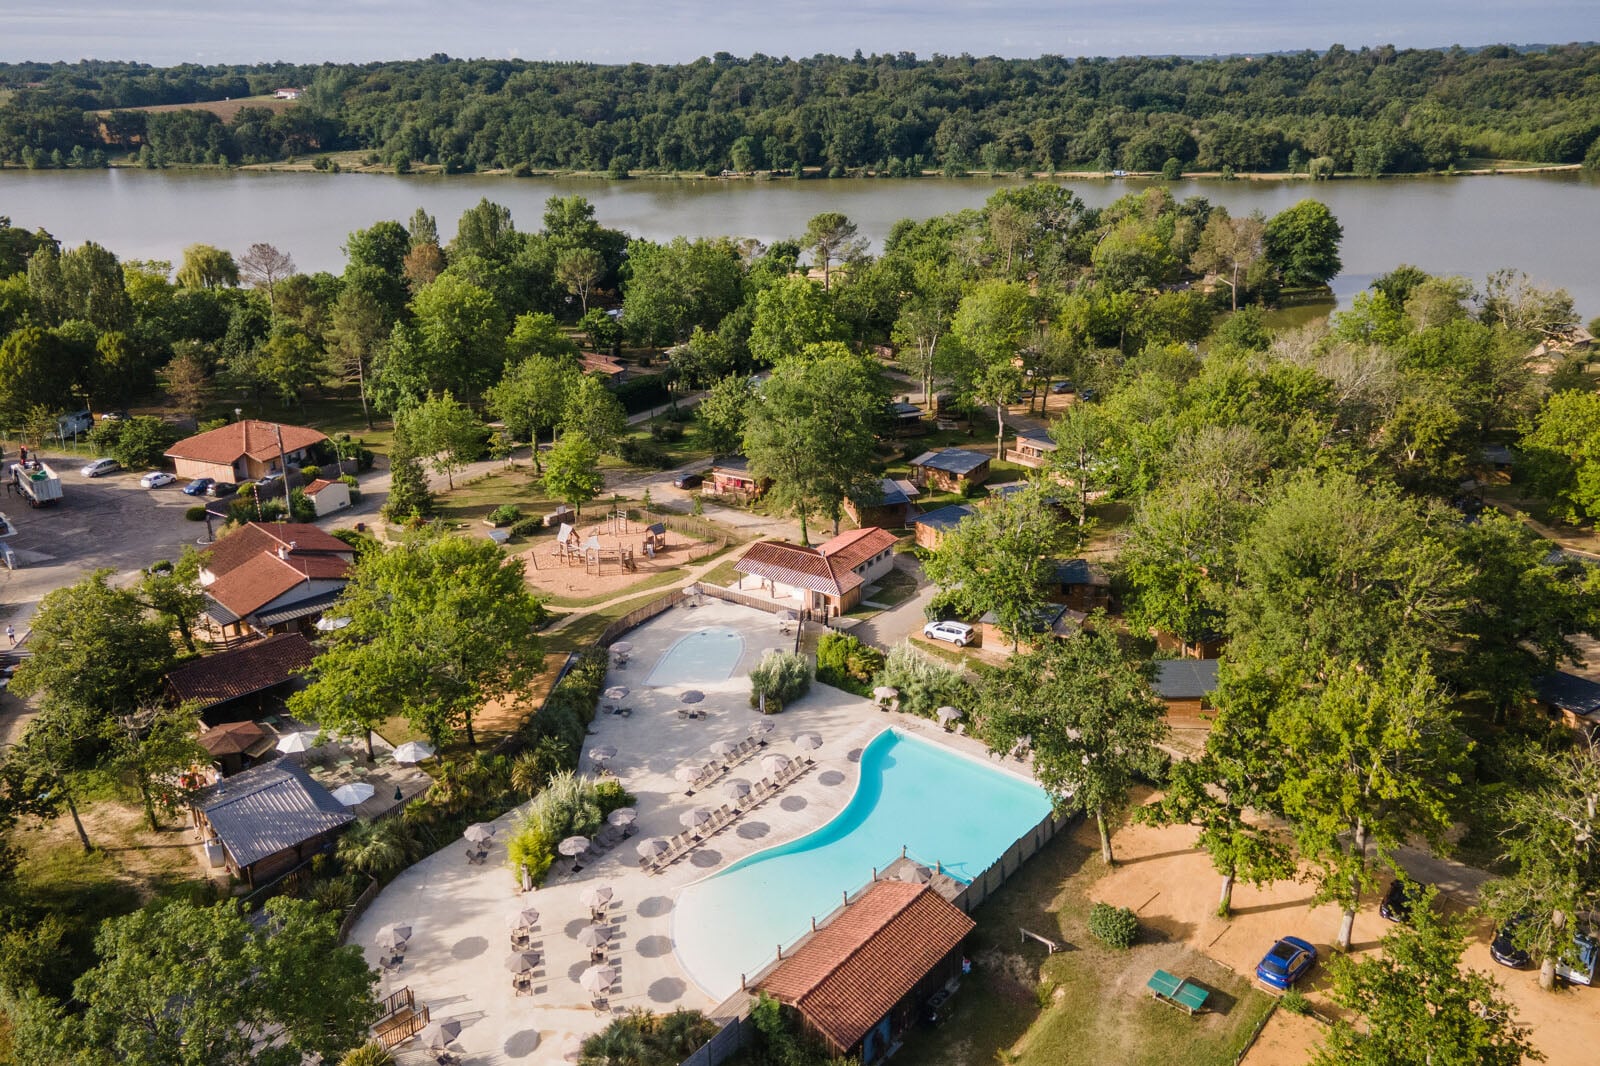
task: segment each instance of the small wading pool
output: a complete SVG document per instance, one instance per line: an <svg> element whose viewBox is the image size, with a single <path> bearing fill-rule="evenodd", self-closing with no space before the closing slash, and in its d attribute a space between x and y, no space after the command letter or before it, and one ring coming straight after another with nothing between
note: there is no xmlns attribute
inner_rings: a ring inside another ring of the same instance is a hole
<svg viewBox="0 0 1600 1066"><path fill-rule="evenodd" d="M744 641L740 634L728 627L709 627L689 634L676 641L662 656L644 682L646 686L669 686L725 680L731 676L743 653Z"/></svg>
<svg viewBox="0 0 1600 1066"><path fill-rule="evenodd" d="M1049 796L1034 783L929 741L887 729L868 743L861 756L859 786L847 805L829 823L804 836L747 857L681 891L675 910L673 934L679 959L688 975L706 992L719 1000L739 990L741 974L752 975L774 956L780 942L786 947L809 929L812 917L822 919L840 904L842 891L855 891L902 853L931 867L937 862L952 877L968 882L982 873L1051 811ZM762 820L760 809L746 818Z"/></svg>

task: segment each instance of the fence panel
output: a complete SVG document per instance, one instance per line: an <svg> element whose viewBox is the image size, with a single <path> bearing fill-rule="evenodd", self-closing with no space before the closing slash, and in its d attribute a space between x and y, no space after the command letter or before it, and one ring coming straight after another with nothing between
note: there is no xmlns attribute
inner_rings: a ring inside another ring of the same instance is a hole
<svg viewBox="0 0 1600 1066"><path fill-rule="evenodd" d="M756 596L720 586L703 584L698 587L704 595L774 614L794 610L793 602L775 600L769 597Z"/></svg>

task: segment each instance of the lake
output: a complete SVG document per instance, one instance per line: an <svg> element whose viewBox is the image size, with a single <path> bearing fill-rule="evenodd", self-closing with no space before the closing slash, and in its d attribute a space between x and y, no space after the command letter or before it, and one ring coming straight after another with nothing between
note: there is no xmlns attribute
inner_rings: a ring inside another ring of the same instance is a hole
<svg viewBox="0 0 1600 1066"><path fill-rule="evenodd" d="M508 206L521 229L538 229L546 198L578 193L593 201L600 222L644 238L727 235L768 240L801 234L809 217L826 210L843 211L877 242L900 217L924 218L980 204L996 189L1016 182L990 179L692 180L537 178L264 172L151 171L118 169L106 171L0 171L0 214L29 229L42 226L69 246L92 238L125 258L179 259L186 244L207 243L241 253L253 242L266 241L290 253L301 270L340 271L344 236L384 218L405 221L418 205L435 215L447 238L461 212L485 197ZM1310 183L1303 182L1183 181L1169 185L1175 197L1204 196L1238 214L1259 210L1269 216L1310 195L1325 201L1344 226L1344 272L1333 284L1341 303L1402 261L1439 274L1462 274L1479 281L1500 266L1517 266L1541 284L1567 288L1585 319L1600 314L1600 271L1595 270L1592 237L1600 231L1600 179L1593 175L1558 173ZM1152 183L1132 180L1077 180L1064 183L1091 205L1100 206Z"/></svg>

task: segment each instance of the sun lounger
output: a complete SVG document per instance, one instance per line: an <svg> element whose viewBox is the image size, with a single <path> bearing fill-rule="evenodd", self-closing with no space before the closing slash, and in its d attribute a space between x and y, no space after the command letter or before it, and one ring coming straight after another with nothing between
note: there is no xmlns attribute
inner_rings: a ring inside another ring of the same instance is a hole
<svg viewBox="0 0 1600 1066"><path fill-rule="evenodd" d="M1179 1008L1191 1015L1203 1010L1209 997L1209 990L1162 970L1158 969L1147 982L1147 987L1155 998Z"/></svg>

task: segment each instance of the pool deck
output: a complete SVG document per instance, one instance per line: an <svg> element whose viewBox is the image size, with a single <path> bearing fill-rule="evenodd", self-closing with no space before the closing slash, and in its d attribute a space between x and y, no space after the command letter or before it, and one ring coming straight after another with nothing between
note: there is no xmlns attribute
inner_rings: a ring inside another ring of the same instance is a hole
<svg viewBox="0 0 1600 1066"><path fill-rule="evenodd" d="M951 735L932 722L879 711L872 702L817 683L805 698L769 719L775 727L763 750L798 755L791 741L798 732L814 732L824 739L812 770L717 834L661 875L641 871L634 845L650 836L669 837L680 830L679 817L693 806L726 803L717 784L690 798L672 773L689 760L706 761L715 740L740 740L762 716L748 707L748 671L768 649L793 646L772 615L711 599L700 608L676 607L629 633L632 661L608 674L607 685L628 685L631 717L597 715L586 747L615 746L609 768L637 798L638 832L608 854L527 894L518 893L503 842L521 809L501 817L486 864L468 865L464 843L454 844L412 866L382 891L352 929L351 938L377 966L376 931L389 922L408 922L415 928L402 965L380 986L383 995L408 985L436 1020L455 1018L463 1025L454 1049L466 1065L516 1063L558 1066L567 1035L584 1036L602 1029L612 1016L636 1007L661 1012L683 1007L712 1012L718 1004L683 972L674 953L671 926L679 890L738 859L814 830L838 814L855 790L859 752L871 738L890 726L987 758L980 744ZM654 689L636 687L677 639L708 626L726 626L742 633L746 649L731 678L693 683L705 694L703 719L682 720L677 695L688 685ZM616 930L607 962L620 972L607 1013L596 1012L578 981L590 958L574 938L590 919L578 896L587 886L604 883L615 890L607 918ZM534 945L545 957L531 996L516 996L503 962L511 950L504 913L527 904L541 912ZM413 1040L395 1050L405 1066L433 1061ZM727 775L753 780L764 775L756 755ZM595 768L585 754L580 770L592 775Z"/></svg>

